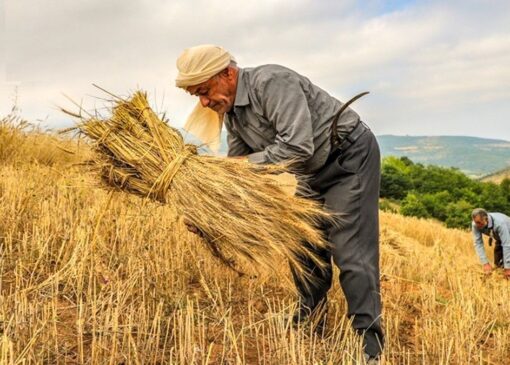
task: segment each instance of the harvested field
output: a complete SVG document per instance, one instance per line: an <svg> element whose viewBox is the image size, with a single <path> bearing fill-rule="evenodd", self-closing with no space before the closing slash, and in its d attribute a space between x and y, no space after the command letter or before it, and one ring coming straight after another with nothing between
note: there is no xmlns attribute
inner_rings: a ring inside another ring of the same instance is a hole
<svg viewBox="0 0 510 365"><path fill-rule="evenodd" d="M306 327L293 329L286 318L294 307L293 292L279 278L290 275L286 263L274 267L274 272L240 277L220 264L195 237L185 231L170 207L122 193L109 193L97 186L96 176L76 163L89 157L86 147L74 148L74 154L50 147L64 143L49 135L26 134L20 130L14 132L4 123L0 136L1 151L10 151L0 162L0 364L357 364L360 358L360 344L348 325L344 297L336 281L332 290L326 336L318 337ZM385 364L504 364L510 355L510 285L498 271L488 278L481 274L468 232L447 229L437 222L402 217L394 214L381 213L382 286L384 325L387 336ZM38 141L52 151L49 161L42 153L33 151L39 144L26 142L25 138Z"/></svg>

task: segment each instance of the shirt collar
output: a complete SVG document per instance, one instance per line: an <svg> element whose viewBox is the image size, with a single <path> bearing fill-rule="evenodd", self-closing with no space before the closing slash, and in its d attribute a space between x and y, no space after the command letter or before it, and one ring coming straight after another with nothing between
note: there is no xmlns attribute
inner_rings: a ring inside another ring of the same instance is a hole
<svg viewBox="0 0 510 365"><path fill-rule="evenodd" d="M249 104L248 91L245 79L244 78L244 69L240 68L239 68L237 84L236 94L234 102L234 107L245 106Z"/></svg>
<svg viewBox="0 0 510 365"><path fill-rule="evenodd" d="M491 215L489 213L488 218L488 222L487 227L488 229L492 229L494 225L494 223Z"/></svg>

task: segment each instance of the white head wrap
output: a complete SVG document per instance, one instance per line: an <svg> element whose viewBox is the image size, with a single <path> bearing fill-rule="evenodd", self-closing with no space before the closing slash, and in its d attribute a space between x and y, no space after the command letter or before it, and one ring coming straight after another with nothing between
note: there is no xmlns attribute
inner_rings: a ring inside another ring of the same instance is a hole
<svg viewBox="0 0 510 365"><path fill-rule="evenodd" d="M199 84L206 81L226 68L231 62L236 60L231 54L221 47L213 45L200 45L184 50L177 60L176 64L179 72L176 81L176 87L185 88ZM204 108L199 101L194 109L188 117L184 129L199 139L216 154L220 146L220 138L222 126L222 116L208 108Z"/></svg>
<svg viewBox="0 0 510 365"><path fill-rule="evenodd" d="M206 81L223 70L229 65L231 61L235 61L234 57L222 47L211 45L201 45L185 49L177 60L176 64L179 72L176 79L176 87L185 88L196 85Z"/></svg>

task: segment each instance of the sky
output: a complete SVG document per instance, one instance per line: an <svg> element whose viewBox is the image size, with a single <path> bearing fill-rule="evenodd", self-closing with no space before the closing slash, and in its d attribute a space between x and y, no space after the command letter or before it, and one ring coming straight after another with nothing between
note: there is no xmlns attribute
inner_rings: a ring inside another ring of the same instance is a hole
<svg viewBox="0 0 510 365"><path fill-rule="evenodd" d="M74 108L66 96L89 110L104 110L106 94L92 85L98 85L116 95L125 96L139 88L148 91L154 107L168 116L174 125L181 127L197 100L174 86L176 74L175 60L185 48L205 43L221 45L233 54L242 68L272 63L286 65L305 76L343 102L361 91L370 91L369 95L356 102L353 107L376 134L417 135L463 135L510 140L510 0L421 1L289 0L224 1L214 0L0 0L0 116L6 115L15 104L23 117L52 129L70 126L75 122L58 110L59 106Z"/></svg>

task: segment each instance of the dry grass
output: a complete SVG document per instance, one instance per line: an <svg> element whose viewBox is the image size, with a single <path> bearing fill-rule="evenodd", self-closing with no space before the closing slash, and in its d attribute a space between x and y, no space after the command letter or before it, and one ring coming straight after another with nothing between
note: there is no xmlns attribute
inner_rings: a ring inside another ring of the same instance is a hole
<svg viewBox="0 0 510 365"><path fill-rule="evenodd" d="M0 163L5 164L5 163L16 164L27 162L48 166L52 166L56 164L77 162L80 158L82 159L90 153L87 146L70 140L47 133L42 133L39 128L20 117L14 108L12 113L0 119Z"/></svg>
<svg viewBox="0 0 510 365"><path fill-rule="evenodd" d="M109 194L96 186L93 175L69 164L63 151L50 168L31 159L14 158L0 164L0 364L357 364L360 357L359 340L352 332L345 316L345 301L337 282L332 290L327 335L323 338L313 335L307 327L295 329L286 320L294 305L293 296L278 278L289 274L286 262L274 267L274 272L254 278L240 277L218 264L195 238L182 229L171 208L149 201L119 193ZM436 222L408 218L381 212L382 285L384 324L387 335L386 364L505 364L510 355L510 290L499 271L488 278L482 275L474 253L469 233L445 228Z"/></svg>

